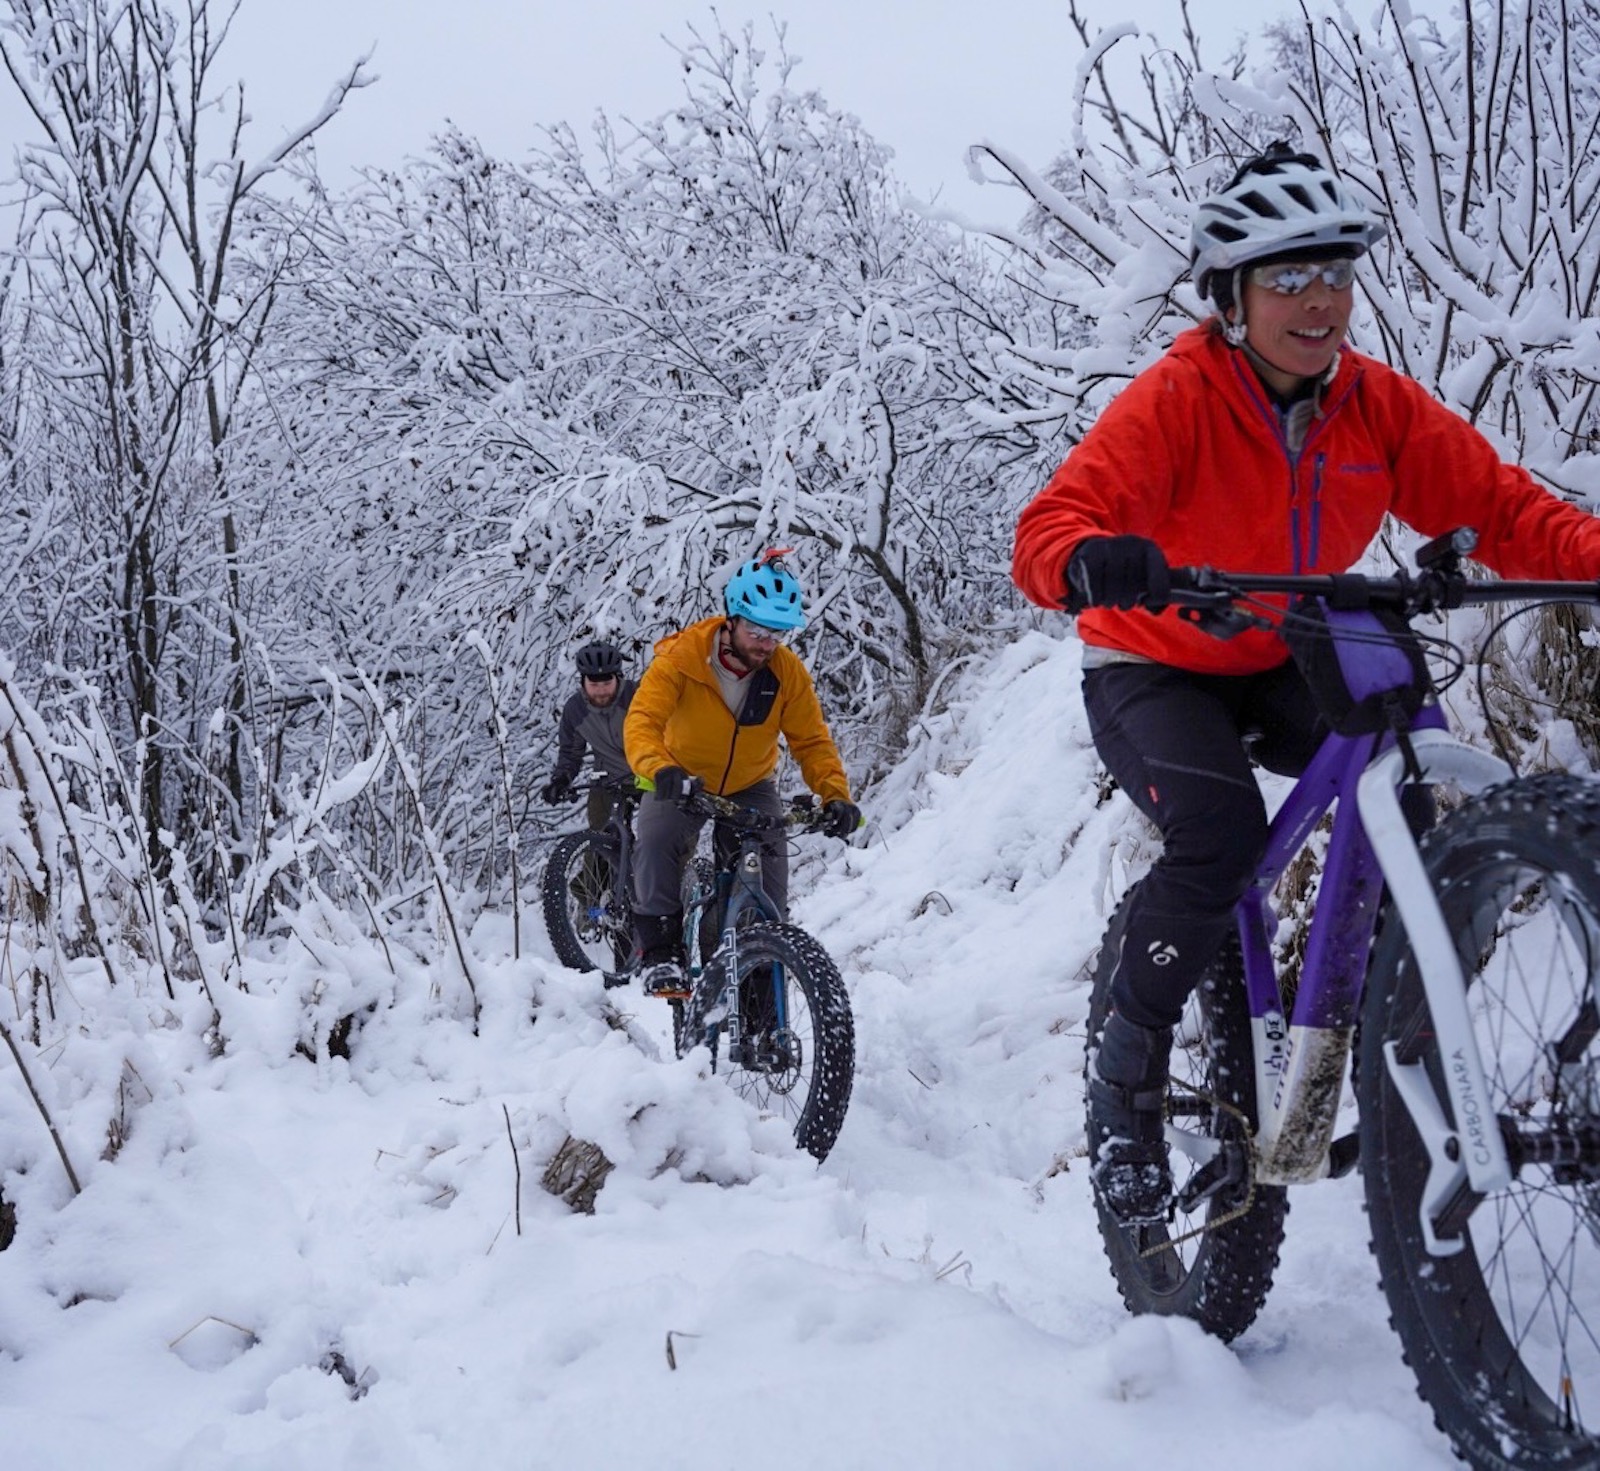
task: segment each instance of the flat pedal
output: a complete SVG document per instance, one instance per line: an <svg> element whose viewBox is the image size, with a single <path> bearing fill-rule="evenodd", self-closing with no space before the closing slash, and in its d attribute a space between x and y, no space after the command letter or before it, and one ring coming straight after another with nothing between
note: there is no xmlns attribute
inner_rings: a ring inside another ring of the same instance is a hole
<svg viewBox="0 0 1600 1471"><path fill-rule="evenodd" d="M612 989L627 986L633 978L634 973L630 970L620 971L602 971L603 989Z"/></svg>

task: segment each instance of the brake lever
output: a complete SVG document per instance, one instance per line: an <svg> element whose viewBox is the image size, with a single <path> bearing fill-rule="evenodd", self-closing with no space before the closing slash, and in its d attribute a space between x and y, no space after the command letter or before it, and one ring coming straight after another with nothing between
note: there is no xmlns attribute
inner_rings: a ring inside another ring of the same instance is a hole
<svg viewBox="0 0 1600 1471"><path fill-rule="evenodd" d="M1210 636L1222 640L1227 640L1252 629L1270 629L1273 625L1267 620L1255 615L1244 614L1233 608L1218 609L1195 609L1188 620L1194 623ZM1180 618L1191 610L1180 609Z"/></svg>
<svg viewBox="0 0 1600 1471"><path fill-rule="evenodd" d="M1270 629L1274 626L1271 621L1261 615L1243 611L1235 605L1230 594L1223 592L1197 595L1207 599L1204 603L1186 602L1176 605L1177 616L1182 620L1192 623L1210 636L1225 641L1251 629Z"/></svg>
<svg viewBox="0 0 1600 1471"><path fill-rule="evenodd" d="M1226 640L1253 629L1272 629L1273 622L1260 614L1242 610L1237 601L1246 594L1231 586L1210 567L1202 565L1175 575L1169 598L1179 618L1196 626L1211 637Z"/></svg>

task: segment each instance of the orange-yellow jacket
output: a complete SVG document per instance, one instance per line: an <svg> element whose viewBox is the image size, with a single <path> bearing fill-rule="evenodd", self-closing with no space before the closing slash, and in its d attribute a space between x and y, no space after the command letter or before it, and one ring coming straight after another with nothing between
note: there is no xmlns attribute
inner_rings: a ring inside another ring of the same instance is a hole
<svg viewBox="0 0 1600 1471"><path fill-rule="evenodd" d="M676 766L701 779L708 790L721 795L742 791L775 772L781 734L807 783L822 801L849 800L848 779L821 709L810 674L798 656L780 644L766 666L749 677L752 685L741 720L755 723L739 723L724 700L710 662L724 618L716 615L657 641L652 661L639 681L624 726L624 743L630 766L636 774L653 780L661 767Z"/></svg>
<svg viewBox="0 0 1600 1471"><path fill-rule="evenodd" d="M1120 391L1019 519L1014 542L1013 580L1033 602L1060 609L1067 562L1080 541L1095 535L1138 534L1155 540L1169 562L1264 574L1345 572L1363 554L1389 511L1428 537L1468 525L1480 535L1474 558L1508 578L1600 578L1600 520L1544 490L1521 468L1503 463L1486 438L1412 380L1370 357L1344 350L1298 454L1290 453L1277 415L1244 354L1228 347L1212 325L1181 333L1167 354ZM1167 611L1091 609L1077 620L1082 640L1201 673L1251 673L1274 667L1288 656L1275 631L1253 630L1220 641Z"/></svg>

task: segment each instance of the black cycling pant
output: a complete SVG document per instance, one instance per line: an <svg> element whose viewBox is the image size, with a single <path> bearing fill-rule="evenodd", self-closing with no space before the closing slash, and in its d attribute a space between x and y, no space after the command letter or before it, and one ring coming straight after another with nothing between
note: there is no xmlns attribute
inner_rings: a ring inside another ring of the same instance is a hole
<svg viewBox="0 0 1600 1471"><path fill-rule="evenodd" d="M1119 663L1085 671L1083 691L1091 732L1101 759L1115 780L1161 831L1164 850L1130 896L1123 942L1111 988L1112 1004L1130 1020L1149 1027L1172 1027L1232 923L1232 913L1264 852L1269 823L1252 764L1289 777L1302 772L1329 731L1296 665L1287 662L1267 672L1242 676L1200 675L1156 664ZM1407 785L1399 797L1410 828L1419 835L1434 823L1435 808L1430 788Z"/></svg>
<svg viewBox="0 0 1600 1471"><path fill-rule="evenodd" d="M1150 663L1115 663L1085 671L1082 692L1097 752L1114 779L1161 831L1164 849L1130 898L1123 947L1111 985L1112 1003L1128 1019L1148 1027L1173 1026L1231 924L1233 912L1265 849L1269 819L1251 761L1279 774L1294 775L1303 770L1328 731L1297 668L1290 662L1251 676L1203 675Z"/></svg>

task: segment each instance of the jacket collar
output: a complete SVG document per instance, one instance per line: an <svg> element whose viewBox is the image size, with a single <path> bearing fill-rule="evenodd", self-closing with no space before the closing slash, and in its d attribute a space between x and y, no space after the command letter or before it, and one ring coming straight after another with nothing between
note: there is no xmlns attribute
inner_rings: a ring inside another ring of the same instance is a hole
<svg viewBox="0 0 1600 1471"><path fill-rule="evenodd" d="M1336 378L1344 355L1341 350L1335 354L1324 374L1314 382L1311 393L1302 397L1310 397L1313 415L1320 415L1322 400L1327 390ZM1297 398L1288 404L1281 404L1268 385L1262 368L1268 366L1265 359L1246 342L1237 349L1251 365L1269 399L1281 409L1287 409L1302 400Z"/></svg>
<svg viewBox="0 0 1600 1471"><path fill-rule="evenodd" d="M1228 393L1238 395L1241 405L1249 403L1251 420L1265 425L1278 421L1273 398L1250 364L1249 357L1226 342L1220 329L1220 319L1213 318L1179 334L1170 350L1173 357L1186 362ZM1320 418L1326 405L1337 404L1361 375L1364 358L1355 350L1341 349L1316 388L1315 413Z"/></svg>

